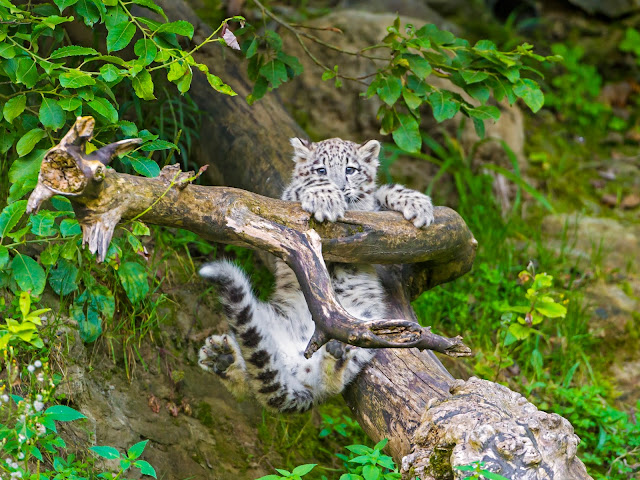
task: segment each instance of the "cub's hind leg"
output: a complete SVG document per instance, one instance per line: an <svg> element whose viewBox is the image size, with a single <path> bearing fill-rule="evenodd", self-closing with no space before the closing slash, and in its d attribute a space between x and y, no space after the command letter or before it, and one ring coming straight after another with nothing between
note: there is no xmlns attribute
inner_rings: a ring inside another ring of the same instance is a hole
<svg viewBox="0 0 640 480"><path fill-rule="evenodd" d="M229 326L235 336L226 337L230 348L226 347L220 338L215 338L203 347L203 368L211 369L207 362L224 367L225 362L231 365L240 365L240 358L244 361L249 388L263 405L281 411L302 411L311 407L314 402L314 394L297 375L299 362L295 353L304 349L296 343L295 336L291 336L291 327L285 328L283 324L292 320L283 315L290 305L284 305L276 307L258 300L253 293L249 281L241 270L231 263L222 261L210 263L203 266L200 271L201 276L220 285L220 299L228 318ZM224 355L234 355L233 360ZM237 342L228 342L233 337Z"/></svg>

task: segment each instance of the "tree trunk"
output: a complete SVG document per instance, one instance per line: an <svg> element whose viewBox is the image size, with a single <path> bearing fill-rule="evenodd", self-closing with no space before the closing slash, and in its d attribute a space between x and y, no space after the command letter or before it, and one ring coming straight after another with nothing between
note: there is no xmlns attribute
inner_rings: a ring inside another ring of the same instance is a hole
<svg viewBox="0 0 640 480"><path fill-rule="evenodd" d="M578 440L568 422L557 415L540 412L518 394L499 385L473 378L466 382L453 379L433 353L411 349L382 350L344 395L359 422L372 439L390 438L389 448L407 479L419 475L422 480L461 478L467 474L452 468L485 461L485 468L511 478L534 479L590 479L575 452ZM291 169L289 137L304 135L273 94L249 108L244 99L250 89L241 59L214 43L199 50L197 57L239 93L236 98L213 93L202 77L194 75L192 96L205 115L202 128L199 161L214 166L207 174L212 180L277 198L287 181ZM409 303L422 291L466 273L470 267L475 250L475 240L469 235L466 242L456 239L461 232L446 222L435 240L445 247L436 261L417 258L418 263L378 267L396 318L407 321L415 318ZM366 257L365 245L351 247L340 236L349 231L350 215L345 225L319 226L317 231L324 236L323 255L333 261L353 262ZM182 0L158 0L171 20L186 19L196 26L196 42L212 32ZM260 241L254 228L226 240L285 255L274 243ZM154 207L144 217L146 221L192 228L187 217L171 220ZM390 334L396 346L418 345L422 341L410 327L400 335ZM103 232L90 228L96 243L104 240ZM352 214L364 225L369 214ZM81 207L79 217L91 218L91 212ZM392 261L390 256L385 259L376 252L375 262ZM307 221L299 211L292 223ZM283 225L289 221L287 216L272 220ZM352 231L346 234L350 241L359 238ZM80 206L78 197L72 197L75 206ZM269 207L280 208L273 200ZM224 230L223 224L216 223L216 228ZM341 314L339 305L331 306ZM403 242L395 241L396 249ZM210 222L220 221L212 216Z"/></svg>

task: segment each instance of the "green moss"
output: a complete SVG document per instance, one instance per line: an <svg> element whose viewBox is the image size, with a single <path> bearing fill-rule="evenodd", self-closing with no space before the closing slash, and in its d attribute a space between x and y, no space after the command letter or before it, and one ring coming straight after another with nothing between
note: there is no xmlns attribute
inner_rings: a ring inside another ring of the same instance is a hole
<svg viewBox="0 0 640 480"><path fill-rule="evenodd" d="M447 448L436 449L430 458L430 469L433 477L444 480L454 480L454 473L450 463L453 447Z"/></svg>
<svg viewBox="0 0 640 480"><path fill-rule="evenodd" d="M207 402L201 401L197 406L195 410L195 417L204 425L212 429L215 425L215 423L211 406Z"/></svg>

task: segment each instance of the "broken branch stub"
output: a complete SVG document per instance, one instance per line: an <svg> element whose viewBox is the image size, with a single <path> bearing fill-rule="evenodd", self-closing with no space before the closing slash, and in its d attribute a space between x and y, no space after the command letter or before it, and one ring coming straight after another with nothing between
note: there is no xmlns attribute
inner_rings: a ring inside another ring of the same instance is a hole
<svg viewBox="0 0 640 480"><path fill-rule="evenodd" d="M104 261L115 227L120 221L137 218L148 223L188 229L210 240L263 250L282 258L295 272L317 328L304 354L309 356L331 339L367 348L410 348L429 349L454 356L467 355L471 353L460 337L448 338L438 336L411 320L402 319L360 320L349 314L336 299L324 260L354 263L393 263L422 262L432 270L439 264L445 268L455 258L457 263L450 276L460 271L460 262L466 262L464 272L470 268L476 243L461 218L450 209L436 208L434 226L418 230L396 213L349 212L344 222L314 224L316 230L309 228L310 216L295 203L272 199L233 188L196 186L189 183L198 175L181 172L177 166L166 166L157 178L147 178L118 173L104 166L115 155L126 152L138 144L137 138L108 145L87 156L85 146L93 131L94 122L91 117L80 117L61 142L45 154L37 186L29 200L29 212L35 212L45 200L56 194L69 196L83 233L83 241L100 261ZM458 248L466 256L460 259Z"/></svg>

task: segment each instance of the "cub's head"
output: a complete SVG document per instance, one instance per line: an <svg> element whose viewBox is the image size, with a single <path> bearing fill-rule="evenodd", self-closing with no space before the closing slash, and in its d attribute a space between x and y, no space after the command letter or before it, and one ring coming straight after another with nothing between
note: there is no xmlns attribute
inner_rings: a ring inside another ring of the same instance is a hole
<svg viewBox="0 0 640 480"><path fill-rule="evenodd" d="M306 178L315 176L319 178L327 179L343 191L349 210L371 210L373 206L373 193L375 189L376 174L379 163L378 157L380 150L380 143L375 140L370 140L360 145L353 142L334 138L315 143L297 138L292 138L291 143L294 149L293 159L295 163L293 178Z"/></svg>

